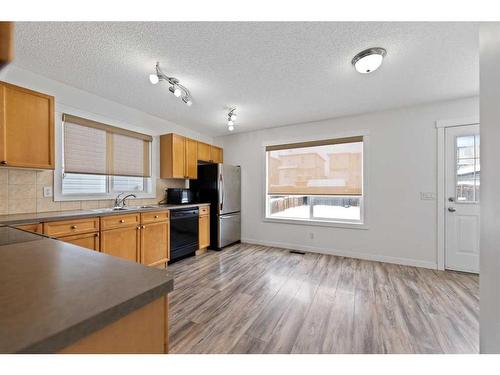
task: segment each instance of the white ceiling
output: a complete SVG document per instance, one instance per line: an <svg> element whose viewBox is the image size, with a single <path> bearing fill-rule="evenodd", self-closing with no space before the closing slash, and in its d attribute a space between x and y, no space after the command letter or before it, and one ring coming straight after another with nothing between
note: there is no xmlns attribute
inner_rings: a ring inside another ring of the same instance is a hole
<svg viewBox="0 0 500 375"><path fill-rule="evenodd" d="M245 131L399 107L438 100L477 95L479 89L478 26L471 23L383 23L379 22L273 23L164 22L144 23L125 22L81 23L17 23L15 65L210 135L227 134L227 106L237 106L236 131ZM175 77L192 92L194 105L188 107L170 93L166 84L150 85L148 78L158 60L164 72ZM362 75L356 72L350 64L352 57L361 50L376 46L387 48L387 55L381 68L372 74Z"/></svg>

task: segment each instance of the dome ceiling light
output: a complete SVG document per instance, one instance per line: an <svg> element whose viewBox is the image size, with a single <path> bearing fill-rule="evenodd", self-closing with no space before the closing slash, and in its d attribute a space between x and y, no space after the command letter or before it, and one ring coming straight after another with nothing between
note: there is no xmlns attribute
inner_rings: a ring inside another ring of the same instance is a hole
<svg viewBox="0 0 500 375"><path fill-rule="evenodd" d="M228 114L228 120L227 122L229 132L234 130L234 121L236 120L237 116L236 112L235 114L236 108L231 108Z"/></svg>
<svg viewBox="0 0 500 375"><path fill-rule="evenodd" d="M157 62L155 67L157 72L149 75L149 79L152 84L156 84L162 81L167 81L170 85L169 90L174 96L178 98L180 97L187 106L191 106L192 104L191 94L187 88L180 84L178 79L173 77L169 77L162 72L159 66L159 62Z"/></svg>
<svg viewBox="0 0 500 375"><path fill-rule="evenodd" d="M370 73L378 69L381 65L384 57L386 56L387 52L384 48L378 47L374 47L365 50L357 54L352 60L352 64L359 73L365 74Z"/></svg>

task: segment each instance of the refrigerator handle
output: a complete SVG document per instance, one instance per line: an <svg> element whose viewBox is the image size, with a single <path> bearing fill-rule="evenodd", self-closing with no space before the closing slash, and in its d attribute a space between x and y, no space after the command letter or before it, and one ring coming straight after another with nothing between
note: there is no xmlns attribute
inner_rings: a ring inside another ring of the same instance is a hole
<svg viewBox="0 0 500 375"><path fill-rule="evenodd" d="M219 177L220 183L220 187L219 191L220 199L219 199L221 203L220 204L220 208L221 212L223 210L224 198L224 181L222 173L220 173Z"/></svg>

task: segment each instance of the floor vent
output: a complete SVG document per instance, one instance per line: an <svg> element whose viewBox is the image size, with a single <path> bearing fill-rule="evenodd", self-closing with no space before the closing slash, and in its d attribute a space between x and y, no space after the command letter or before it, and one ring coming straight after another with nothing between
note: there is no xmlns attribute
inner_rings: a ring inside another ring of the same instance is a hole
<svg viewBox="0 0 500 375"><path fill-rule="evenodd" d="M293 254L305 255L305 252L300 251L296 250L290 250L289 252Z"/></svg>

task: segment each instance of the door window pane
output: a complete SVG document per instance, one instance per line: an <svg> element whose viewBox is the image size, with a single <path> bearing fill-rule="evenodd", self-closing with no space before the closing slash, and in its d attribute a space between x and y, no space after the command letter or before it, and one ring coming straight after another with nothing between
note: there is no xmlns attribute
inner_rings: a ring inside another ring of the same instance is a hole
<svg viewBox="0 0 500 375"><path fill-rule="evenodd" d="M456 137L456 202L479 202L480 169L479 144L480 140L479 135L470 135Z"/></svg>

